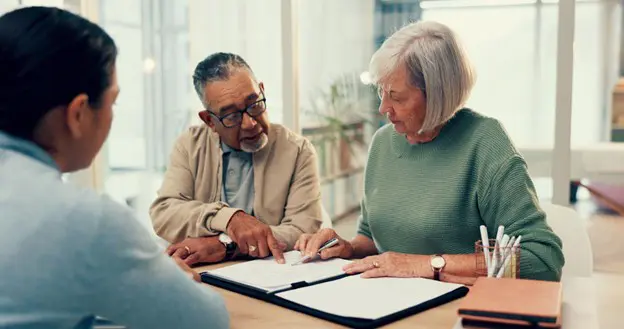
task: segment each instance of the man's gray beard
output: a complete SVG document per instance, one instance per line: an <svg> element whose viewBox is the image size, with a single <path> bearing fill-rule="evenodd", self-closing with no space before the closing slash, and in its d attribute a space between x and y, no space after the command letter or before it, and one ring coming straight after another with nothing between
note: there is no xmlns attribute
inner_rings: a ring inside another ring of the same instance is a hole
<svg viewBox="0 0 624 329"><path fill-rule="evenodd" d="M267 134L263 133L262 134L258 140L254 142L241 142L240 145L242 151L249 153L253 153L258 151L264 148L268 143L268 138Z"/></svg>

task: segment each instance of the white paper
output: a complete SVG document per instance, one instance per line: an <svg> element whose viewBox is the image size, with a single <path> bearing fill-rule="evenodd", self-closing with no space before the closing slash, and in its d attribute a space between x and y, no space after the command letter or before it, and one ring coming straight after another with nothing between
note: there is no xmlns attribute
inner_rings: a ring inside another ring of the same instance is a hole
<svg viewBox="0 0 624 329"><path fill-rule="evenodd" d="M463 285L418 278L386 278L364 279L357 275L346 278L276 294L278 296L296 303L322 311L340 316L374 320L417 305L450 292Z"/></svg>
<svg viewBox="0 0 624 329"><path fill-rule="evenodd" d="M228 280L242 283L271 292L290 286L293 283L304 281L310 283L344 274L342 268L351 261L340 259L333 259L325 261L314 261L298 265L290 265L300 260L301 256L300 251L291 251L284 254L285 260L285 264L278 264L273 257L251 261L208 271L211 274Z"/></svg>

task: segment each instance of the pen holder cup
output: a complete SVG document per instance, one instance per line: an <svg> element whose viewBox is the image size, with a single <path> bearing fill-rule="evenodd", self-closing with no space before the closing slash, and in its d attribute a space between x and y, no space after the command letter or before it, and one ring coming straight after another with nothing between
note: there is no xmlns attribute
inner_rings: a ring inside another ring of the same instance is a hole
<svg viewBox="0 0 624 329"><path fill-rule="evenodd" d="M502 248L496 245L496 239L489 239L489 247L484 248L483 244L481 240L475 242L476 277L483 277L487 276L497 278L519 278L520 260L521 248L519 247L514 249L510 246ZM486 262L486 254L490 258Z"/></svg>

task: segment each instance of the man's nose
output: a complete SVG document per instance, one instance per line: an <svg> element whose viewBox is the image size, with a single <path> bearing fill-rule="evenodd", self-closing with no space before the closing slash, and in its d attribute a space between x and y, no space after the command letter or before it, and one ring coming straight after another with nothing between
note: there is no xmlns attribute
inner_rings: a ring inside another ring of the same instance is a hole
<svg viewBox="0 0 624 329"><path fill-rule="evenodd" d="M241 128L245 130L249 130L254 128L257 123L255 119L250 116L247 112L244 112L242 118Z"/></svg>

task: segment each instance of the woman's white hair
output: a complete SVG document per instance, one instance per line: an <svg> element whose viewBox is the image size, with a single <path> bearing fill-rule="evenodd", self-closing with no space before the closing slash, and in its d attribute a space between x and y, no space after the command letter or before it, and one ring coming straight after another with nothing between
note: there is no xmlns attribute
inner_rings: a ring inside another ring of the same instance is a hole
<svg viewBox="0 0 624 329"><path fill-rule="evenodd" d="M412 85L422 90L426 98L426 114L424 122L419 133L429 131L446 122L464 105L468 98L475 81L475 75L471 64L464 50L453 31L443 24L431 21L420 21L405 26L390 36L375 53L372 57L369 69L373 83L383 86L383 81L401 67L405 67L408 71L408 76Z"/></svg>

